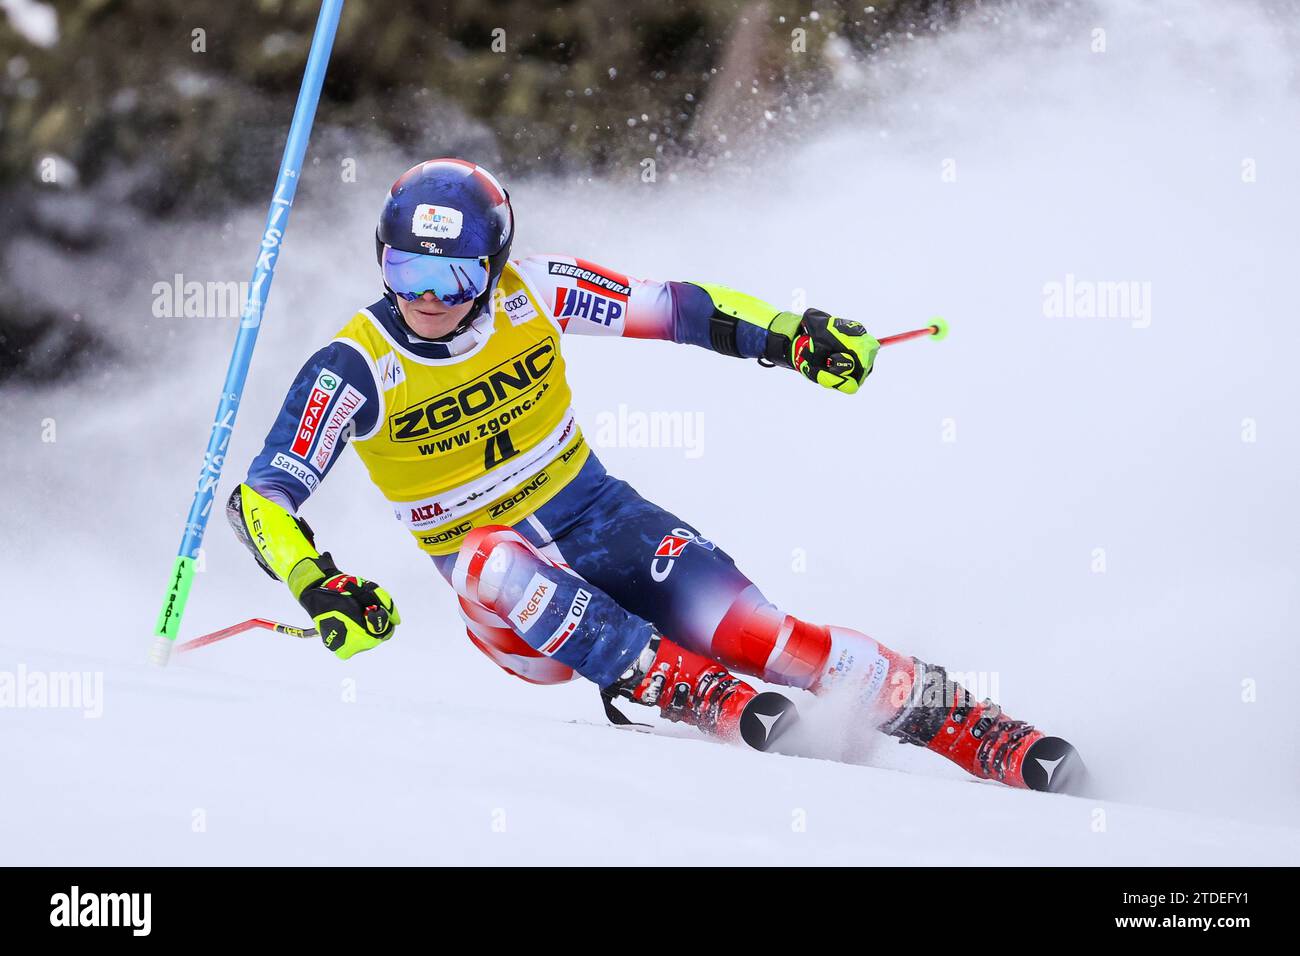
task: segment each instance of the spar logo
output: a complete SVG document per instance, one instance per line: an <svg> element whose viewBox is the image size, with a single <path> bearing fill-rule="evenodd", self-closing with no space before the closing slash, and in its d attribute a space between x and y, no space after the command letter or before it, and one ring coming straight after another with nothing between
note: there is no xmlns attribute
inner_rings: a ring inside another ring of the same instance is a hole
<svg viewBox="0 0 1300 956"><path fill-rule="evenodd" d="M576 288L564 284L557 288L553 312L557 319L579 317L607 327L622 317L631 293L630 281L626 275L609 270L579 258L574 264L552 261L548 263L548 270L551 275L574 279Z"/></svg>
<svg viewBox="0 0 1300 956"><path fill-rule="evenodd" d="M668 578L677 560L691 543L710 551L714 550L713 543L685 528L675 528L662 538L654 553L651 564L651 575L654 581L662 582Z"/></svg>
<svg viewBox="0 0 1300 956"><path fill-rule="evenodd" d="M337 374L326 368L322 368L316 379L299 422L293 443L290 451L299 458L306 459L326 410L341 380Z"/></svg>

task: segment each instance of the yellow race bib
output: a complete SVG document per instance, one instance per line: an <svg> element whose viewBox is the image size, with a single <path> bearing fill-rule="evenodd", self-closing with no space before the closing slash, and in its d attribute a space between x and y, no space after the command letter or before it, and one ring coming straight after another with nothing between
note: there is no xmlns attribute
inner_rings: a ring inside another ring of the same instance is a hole
<svg viewBox="0 0 1300 956"><path fill-rule="evenodd" d="M424 550L434 555L455 552L464 534L482 524L514 524L535 510L569 482L587 458L588 448L575 420L559 342L560 333L510 264L505 267L494 299L495 309L475 322L481 340L464 354L442 359L421 358L402 346L367 309L356 314L335 339L360 351L371 365L384 406L371 433L354 436L352 442L374 481Z"/></svg>

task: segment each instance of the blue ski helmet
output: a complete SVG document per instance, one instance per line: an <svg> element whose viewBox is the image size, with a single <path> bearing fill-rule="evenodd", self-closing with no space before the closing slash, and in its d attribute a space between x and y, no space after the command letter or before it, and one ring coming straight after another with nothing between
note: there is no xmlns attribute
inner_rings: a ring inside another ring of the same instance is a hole
<svg viewBox="0 0 1300 956"><path fill-rule="evenodd" d="M492 174L476 164L455 158L437 158L419 164L406 171L391 187L376 232L376 252L387 290L409 300L431 290L448 305L474 300L467 322L482 314L509 256L515 228L508 194Z"/></svg>

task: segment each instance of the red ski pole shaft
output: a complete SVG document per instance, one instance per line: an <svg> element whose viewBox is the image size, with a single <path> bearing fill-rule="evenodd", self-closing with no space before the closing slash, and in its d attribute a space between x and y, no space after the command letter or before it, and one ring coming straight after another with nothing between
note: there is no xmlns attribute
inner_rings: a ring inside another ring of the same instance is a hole
<svg viewBox="0 0 1300 956"><path fill-rule="evenodd" d="M936 340L940 340L947 336L948 330L947 323L941 318L937 317L926 327L879 338L880 347L895 344L917 338L932 337Z"/></svg>
<svg viewBox="0 0 1300 956"><path fill-rule="evenodd" d="M313 628L302 628L265 619L254 618L193 639L177 646L177 652L190 651L225 639L255 628L262 628L301 638L315 637L318 632Z"/></svg>

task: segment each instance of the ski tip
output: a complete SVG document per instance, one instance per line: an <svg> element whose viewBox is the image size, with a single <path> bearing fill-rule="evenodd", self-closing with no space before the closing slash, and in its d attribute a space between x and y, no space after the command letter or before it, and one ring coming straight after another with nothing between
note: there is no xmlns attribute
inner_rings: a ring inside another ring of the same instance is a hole
<svg viewBox="0 0 1300 956"><path fill-rule="evenodd" d="M740 734L746 744L759 751L768 751L798 720L797 710L793 702L779 693L763 692L754 697L745 707L740 720Z"/></svg>
<svg viewBox="0 0 1300 956"><path fill-rule="evenodd" d="M1021 766L1021 773L1027 787L1037 791L1083 795L1088 785L1088 772L1076 749L1062 738L1047 736L1035 741L1025 754Z"/></svg>

